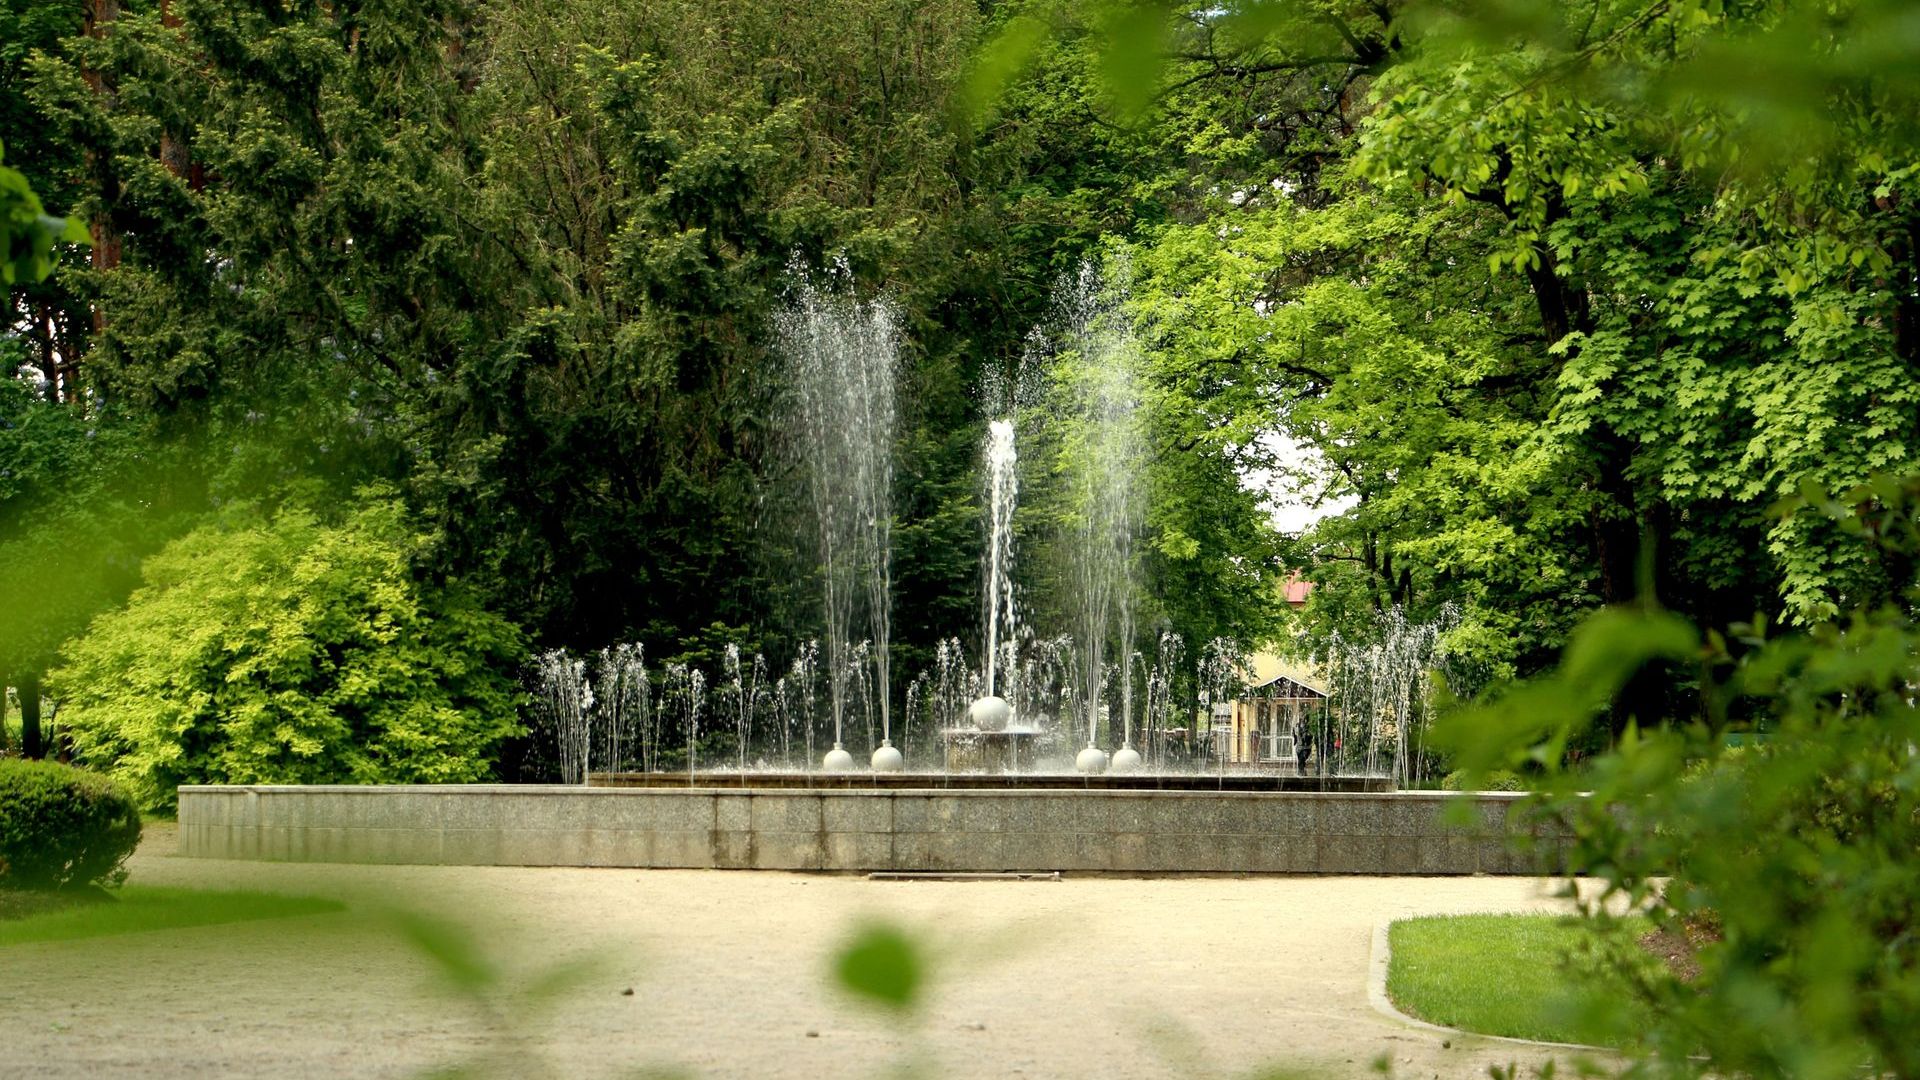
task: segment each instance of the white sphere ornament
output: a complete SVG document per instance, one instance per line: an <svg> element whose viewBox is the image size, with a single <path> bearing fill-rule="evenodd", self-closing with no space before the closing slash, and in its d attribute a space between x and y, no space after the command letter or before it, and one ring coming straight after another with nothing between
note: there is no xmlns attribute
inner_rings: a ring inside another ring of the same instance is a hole
<svg viewBox="0 0 1920 1080"><path fill-rule="evenodd" d="M1129 745L1123 747L1114 753L1108 766L1108 772L1116 774L1129 774L1137 772L1140 768L1142 763L1141 755Z"/></svg>
<svg viewBox="0 0 1920 1080"><path fill-rule="evenodd" d="M1097 774L1104 771L1108 763L1108 759L1105 752L1094 746L1089 746L1078 753L1075 762L1076 770L1084 774Z"/></svg>
<svg viewBox="0 0 1920 1080"><path fill-rule="evenodd" d="M887 740L872 753L871 765L874 772L899 772L903 769L904 761L902 753Z"/></svg>
<svg viewBox="0 0 1920 1080"><path fill-rule="evenodd" d="M967 717L969 725L976 730L994 732L1006 730L1012 718L1012 707L1003 698L996 696L986 696L975 701L968 708Z"/></svg>
<svg viewBox="0 0 1920 1080"><path fill-rule="evenodd" d="M854 767L854 760L851 754L840 745L837 743L825 756L823 762L823 770L830 773L843 773L852 771Z"/></svg>

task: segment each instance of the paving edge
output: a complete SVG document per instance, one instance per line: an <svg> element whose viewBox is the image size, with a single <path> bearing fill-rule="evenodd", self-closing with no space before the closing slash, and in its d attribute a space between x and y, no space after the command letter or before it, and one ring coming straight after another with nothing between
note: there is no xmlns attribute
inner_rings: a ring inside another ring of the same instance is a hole
<svg viewBox="0 0 1920 1080"><path fill-rule="evenodd" d="M1618 1052L1603 1047L1581 1044L1535 1040L1486 1034L1436 1024L1415 1018L1397 1009L1388 995L1387 986L1390 963L1389 922L1375 925L1372 933L1367 984L1367 995L1370 1006L1377 1012L1406 1026L1456 1039L1470 1039L1542 1049L1564 1050L1612 1055Z"/></svg>

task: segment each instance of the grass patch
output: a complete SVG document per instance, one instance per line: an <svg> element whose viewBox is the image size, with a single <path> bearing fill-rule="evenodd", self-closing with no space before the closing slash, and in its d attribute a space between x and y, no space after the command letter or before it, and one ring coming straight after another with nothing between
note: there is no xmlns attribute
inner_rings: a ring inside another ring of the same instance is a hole
<svg viewBox="0 0 1920 1080"><path fill-rule="evenodd" d="M65 941L102 936L339 912L346 906L335 900L246 891L213 891L178 888L129 885L110 894L111 898L85 901L0 922L0 947L31 942Z"/></svg>
<svg viewBox="0 0 1920 1080"><path fill-rule="evenodd" d="M1571 955L1593 933L1589 927L1556 915L1464 915L1428 917L1395 922L1389 928L1388 995L1402 1011L1426 1021L1484 1034L1557 1042L1617 1045L1621 1042L1590 1022L1592 1015L1617 1011L1620 1001L1596 988L1594 976L1568 963ZM1636 936L1647 928L1636 922L1627 929Z"/></svg>

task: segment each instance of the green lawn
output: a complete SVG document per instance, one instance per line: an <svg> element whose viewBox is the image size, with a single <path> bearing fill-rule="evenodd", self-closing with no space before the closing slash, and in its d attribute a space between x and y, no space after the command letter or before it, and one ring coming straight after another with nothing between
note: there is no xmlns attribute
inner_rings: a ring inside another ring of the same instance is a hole
<svg viewBox="0 0 1920 1080"><path fill-rule="evenodd" d="M31 942L61 941L110 935L336 912L346 906L334 900L242 891L216 891L129 885L115 892L113 900L80 904L58 910L0 922L0 947Z"/></svg>
<svg viewBox="0 0 1920 1080"><path fill-rule="evenodd" d="M1589 929L1561 917L1549 915L1466 915L1421 918L1395 922L1389 928L1388 994L1399 1009L1420 1019L1484 1034L1558 1042L1603 1043L1614 1041L1582 1024L1580 1018L1596 1000L1586 978L1570 969L1567 958Z"/></svg>

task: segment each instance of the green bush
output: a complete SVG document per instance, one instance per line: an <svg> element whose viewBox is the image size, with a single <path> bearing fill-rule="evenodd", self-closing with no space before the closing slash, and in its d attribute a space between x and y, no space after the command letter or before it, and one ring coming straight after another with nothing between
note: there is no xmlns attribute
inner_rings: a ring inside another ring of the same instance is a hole
<svg viewBox="0 0 1920 1080"><path fill-rule="evenodd" d="M143 808L169 808L181 783L463 783L490 777L501 740L519 732L516 672L526 653L522 633L457 587L425 583L414 567L423 539L408 529L398 504L375 493L331 524L304 510L284 510L267 520L254 515L198 528L146 560L142 584L123 609L102 616L64 650L65 662L48 677L77 757L128 785Z"/></svg>
<svg viewBox="0 0 1920 1080"><path fill-rule="evenodd" d="M1493 770L1473 776L1461 771L1448 772L1441 780L1441 789L1449 791L1459 791L1471 782L1473 791L1518 792L1527 790L1527 786L1518 773L1508 770Z"/></svg>
<svg viewBox="0 0 1920 1080"><path fill-rule="evenodd" d="M1433 736L1474 776L1498 768L1535 768L1536 809L1574 837L1561 868L1591 873L1582 904L1597 943L1590 959L1637 1009L1592 1018L1626 1035L1645 1056L1631 1075L1846 1080L1920 1073L1920 805L1920 589L1900 604L1868 607L1842 619L1781 635L1760 622L1706 633L1651 605L1603 610L1581 625L1555 673L1514 688L1497 702L1450 716ZM1687 674L1700 691L1697 714L1639 716L1619 728L1610 749L1572 768L1564 750L1600 721L1636 674L1653 662ZM1841 524L1872 535L1903 580L1914 580L1914 562L1899 558L1920 550L1920 481L1877 481L1849 495ZM1687 964L1648 965L1636 933L1619 922L1623 910L1643 916L1667 937L1688 942ZM1767 726L1767 741L1731 748L1728 737L1759 719Z"/></svg>
<svg viewBox="0 0 1920 1080"><path fill-rule="evenodd" d="M59 889L93 886L118 886L125 878L123 863L138 843L142 826L137 807L125 791L104 777L52 762L0 760L0 887L26 889Z"/></svg>

